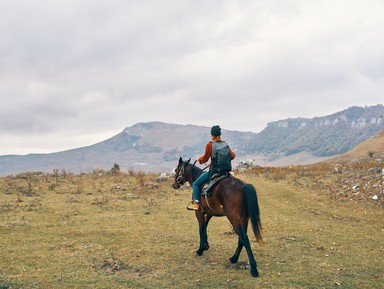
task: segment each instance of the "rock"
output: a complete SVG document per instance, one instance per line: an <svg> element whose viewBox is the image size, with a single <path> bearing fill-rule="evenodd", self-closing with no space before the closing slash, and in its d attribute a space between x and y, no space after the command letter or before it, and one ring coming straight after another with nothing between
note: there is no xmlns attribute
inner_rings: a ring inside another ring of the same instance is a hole
<svg viewBox="0 0 384 289"><path fill-rule="evenodd" d="M236 169L241 172L245 171L250 168L260 167L256 164L256 160L252 159L249 159L245 161L241 161L237 166Z"/></svg>
<svg viewBox="0 0 384 289"><path fill-rule="evenodd" d="M164 173L162 173L155 179L158 181L164 181L168 179L168 175L167 174L163 172Z"/></svg>
<svg viewBox="0 0 384 289"><path fill-rule="evenodd" d="M333 171L333 173L338 174L342 173L341 172L341 169L340 169L337 167L335 167Z"/></svg>

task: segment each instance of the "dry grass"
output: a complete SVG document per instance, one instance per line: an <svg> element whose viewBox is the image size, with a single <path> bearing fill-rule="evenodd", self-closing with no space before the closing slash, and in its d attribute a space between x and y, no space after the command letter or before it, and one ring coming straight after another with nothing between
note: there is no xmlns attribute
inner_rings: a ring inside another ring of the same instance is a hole
<svg viewBox="0 0 384 289"><path fill-rule="evenodd" d="M1 239L0 288L384 288L384 247L383 205L345 198L330 198L329 191L320 192L312 188L312 175L328 176L319 169L309 172L294 168L290 171L255 171L243 174L241 178L254 184L258 191L266 244L261 247L251 238L261 277L255 279L250 276L245 252L241 254L239 265L231 265L228 260L236 248L237 239L225 218L213 218L208 231L211 248L201 257L196 257L194 253L198 244L198 230L194 214L184 209L191 197L191 189L171 190L171 180L159 182L155 176L141 173L117 174L113 175L100 171L85 175L57 174L28 174L0 179L0 231Z"/></svg>
<svg viewBox="0 0 384 289"><path fill-rule="evenodd" d="M332 198L339 199L358 200L361 202L372 204L384 205L384 164L380 161L369 160L371 161L353 161L345 163L335 163L323 162L312 165L284 167L256 167L251 170L251 174L264 177L265 178L274 181L282 180L295 187L304 188L311 191L315 191L321 195L326 194Z"/></svg>

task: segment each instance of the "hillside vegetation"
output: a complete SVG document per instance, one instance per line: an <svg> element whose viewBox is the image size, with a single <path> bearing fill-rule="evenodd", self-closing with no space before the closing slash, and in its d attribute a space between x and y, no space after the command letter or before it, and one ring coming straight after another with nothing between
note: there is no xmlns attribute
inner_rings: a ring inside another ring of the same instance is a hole
<svg viewBox="0 0 384 289"><path fill-rule="evenodd" d="M185 209L191 197L191 188L185 187L180 190L171 189L172 179L163 179L151 174L130 171L126 173L115 170L110 173L100 170L78 175L57 171L48 174L38 173L29 173L0 178L0 231L1 239L0 288L384 288L384 229L383 225L384 213L382 188L372 186L363 190L357 195L353 194L351 177L367 182L366 177L381 178L381 163L352 163L336 172L333 164L319 164L315 166L280 168L257 167L236 176L255 185L258 192L265 244L260 247L251 234L250 238L261 276L255 279L250 276L245 251L241 255L238 265L231 264L228 260L236 248L237 240L226 218L213 218L208 229L211 248L200 258L194 253L198 246L198 228L194 213ZM372 193L378 195L378 199L372 199ZM344 185L345 193L339 194Z"/></svg>
<svg viewBox="0 0 384 289"><path fill-rule="evenodd" d="M342 162L353 160L367 160L371 159L380 158L384 159L384 128L379 133L370 138L357 146L351 150L345 153L331 159L328 161L335 162L337 161Z"/></svg>

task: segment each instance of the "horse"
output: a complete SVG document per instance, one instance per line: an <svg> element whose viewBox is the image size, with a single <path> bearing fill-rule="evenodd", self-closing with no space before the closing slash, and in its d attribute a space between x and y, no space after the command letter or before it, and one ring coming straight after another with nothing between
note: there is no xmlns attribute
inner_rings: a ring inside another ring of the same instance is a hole
<svg viewBox="0 0 384 289"><path fill-rule="evenodd" d="M210 197L201 198L199 210L195 212L199 225L200 244L196 254L201 257L204 252L209 249L207 230L208 223L213 216L217 217L226 216L232 225L235 232L238 236L238 244L235 253L229 260L233 264L237 263L243 247L245 247L248 256L250 267L250 272L253 277L258 277L259 273L257 267L257 263L252 252L250 242L247 233L249 219L251 219L252 227L257 242L263 244L262 233L262 229L257 195L255 187L251 184L247 184L235 177L229 177L221 181L213 190ZM179 162L175 171L175 179L173 185L173 189L178 189L187 182L192 186L193 182L202 174L203 170L193 164L189 163L191 159L184 161L180 156Z"/></svg>

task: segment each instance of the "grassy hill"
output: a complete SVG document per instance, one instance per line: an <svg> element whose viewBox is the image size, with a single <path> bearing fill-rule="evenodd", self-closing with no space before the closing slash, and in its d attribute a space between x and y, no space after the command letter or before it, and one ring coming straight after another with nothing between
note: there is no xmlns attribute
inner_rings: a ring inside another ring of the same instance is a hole
<svg viewBox="0 0 384 289"><path fill-rule="evenodd" d="M354 159L359 160L366 160L379 158L384 159L384 128L380 132L358 145L354 148L347 152L330 159L327 161L334 162L342 162L349 161Z"/></svg>

